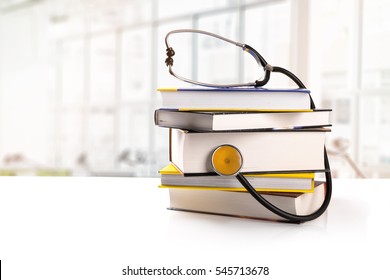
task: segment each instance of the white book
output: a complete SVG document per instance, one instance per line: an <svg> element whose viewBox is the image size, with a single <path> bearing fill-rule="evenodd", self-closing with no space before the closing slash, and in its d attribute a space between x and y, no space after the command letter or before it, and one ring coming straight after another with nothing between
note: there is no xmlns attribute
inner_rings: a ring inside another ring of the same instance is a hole
<svg viewBox="0 0 390 280"><path fill-rule="evenodd" d="M275 220L285 220L265 208L247 192L222 191L214 190L193 190L182 188L169 188L170 200L170 209L187 211L211 214L215 214L248 218L266 219ZM314 192L310 193L274 193L262 194L264 198L279 208L295 215L307 215L313 213L322 205L325 194L325 182L316 182L316 186Z"/></svg>
<svg viewBox="0 0 390 280"><path fill-rule="evenodd" d="M311 172L324 171L324 155L325 133L330 130L324 129L310 129L265 131L235 132L205 132L199 133L176 129L170 129L170 160L183 174L210 173L214 173L211 163L211 156L214 150L219 146L225 144L233 145L239 149L243 158L243 164L241 172L246 173L273 172L283 172L306 171Z"/></svg>
<svg viewBox="0 0 390 280"><path fill-rule="evenodd" d="M331 110L319 110L295 112L285 112L281 111L273 112L198 112L160 109L155 111L155 124L162 127L175 128L198 131L218 131L241 130L271 129L276 128L286 128L288 129L327 126L331 126L330 117Z"/></svg>
<svg viewBox="0 0 390 280"><path fill-rule="evenodd" d="M165 108L185 110L200 110L204 111L211 110L223 110L248 111L271 110L307 110L311 108L310 90L304 89L269 89L260 87L258 88L218 88L196 87L191 87L187 88L162 88L158 89L162 98L162 107Z"/></svg>

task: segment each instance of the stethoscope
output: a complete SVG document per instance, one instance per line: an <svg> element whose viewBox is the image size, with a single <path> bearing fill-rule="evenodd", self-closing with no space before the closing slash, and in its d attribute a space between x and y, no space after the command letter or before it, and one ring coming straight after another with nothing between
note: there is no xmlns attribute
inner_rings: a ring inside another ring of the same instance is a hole
<svg viewBox="0 0 390 280"><path fill-rule="evenodd" d="M169 73L175 77L181 80L192 84L209 87L223 88L240 87L260 87L266 85L270 78L272 72L276 72L281 73L292 79L300 88L306 88L304 84L292 73L286 69L268 64L264 58L253 48L246 44L239 43L216 34L205 31L192 29L180 29L171 31L165 36L166 51L167 57L165 62L169 69ZM173 71L173 57L175 53L168 40L169 36L176 33L197 33L211 36L229 43L233 44L252 55L260 67L264 68L264 76L254 82L239 84L226 84L220 85L200 82L185 78L178 75ZM316 219L325 212L330 202L332 193L332 185L331 172L329 162L327 155L326 148L324 147L324 168L326 182L325 189L325 196L322 205L313 213L306 215L298 215L289 213L277 207L265 199L262 195L257 192L241 172L244 160L240 151L237 147L227 144L218 146L212 153L211 162L214 171L221 176L235 176L245 189L261 204L270 211L279 216L289 221L296 222L304 222ZM311 103L311 109L315 109L314 103L310 95Z"/></svg>

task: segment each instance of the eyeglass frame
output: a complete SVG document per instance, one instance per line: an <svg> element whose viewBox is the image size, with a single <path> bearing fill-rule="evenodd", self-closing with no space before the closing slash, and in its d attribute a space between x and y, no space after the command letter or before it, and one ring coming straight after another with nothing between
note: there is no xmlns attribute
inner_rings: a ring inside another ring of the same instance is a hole
<svg viewBox="0 0 390 280"><path fill-rule="evenodd" d="M201 86L219 88L244 87L261 87L267 84L270 79L271 72L276 72L281 73L287 76L291 79L297 84L299 88L306 88L302 81L298 77L288 70L284 68L270 65L254 48L246 44L240 43L216 34L206 31L194 29L176 29L178 30L173 30L167 33L165 37L166 53L167 57L165 60L165 64L169 69L169 73L176 78L189 83ZM173 57L175 53L169 42L169 36L179 33L196 33L214 37L241 48L242 50L248 52L255 59L258 64L264 71L264 76L254 82L247 83L229 84L219 84L205 83L185 78L178 75L172 70L173 64Z"/></svg>

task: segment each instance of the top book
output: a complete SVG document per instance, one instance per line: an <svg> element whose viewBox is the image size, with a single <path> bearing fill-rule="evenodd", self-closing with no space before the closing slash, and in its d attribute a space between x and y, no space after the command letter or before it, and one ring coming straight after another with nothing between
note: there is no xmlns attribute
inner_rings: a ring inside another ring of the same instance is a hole
<svg viewBox="0 0 390 280"><path fill-rule="evenodd" d="M306 89L269 89L260 87L258 88L210 88L198 87L178 88L158 88L162 98L162 108L173 109L177 109L185 111L194 111L199 110L206 111L267 111L278 110L293 111L310 110L311 106L310 91Z"/></svg>

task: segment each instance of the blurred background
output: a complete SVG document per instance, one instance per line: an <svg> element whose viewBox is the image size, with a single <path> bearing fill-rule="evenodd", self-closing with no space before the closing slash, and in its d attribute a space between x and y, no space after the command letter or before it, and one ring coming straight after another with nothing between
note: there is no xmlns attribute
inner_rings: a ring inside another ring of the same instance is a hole
<svg viewBox="0 0 390 280"><path fill-rule="evenodd" d="M327 137L327 145L334 177L356 177L379 178L390 177L390 16L390 2L383 0L300 0L199 0L195 1L159 0L0 0L0 175L127 176L158 176L158 170L168 163L168 130L153 126L153 113L160 101L156 88L182 85L169 75L164 63L165 53L164 37L169 30L184 28L197 28L213 32L250 45L260 52L270 64L287 68L297 75L311 91L317 107L332 108L333 131ZM172 47L183 49L184 57L175 59L175 66L190 77L222 82L234 79L250 82L261 72L227 44L208 42L189 36L180 38L172 38ZM273 75L269 86L281 87L293 85L289 80Z"/></svg>

